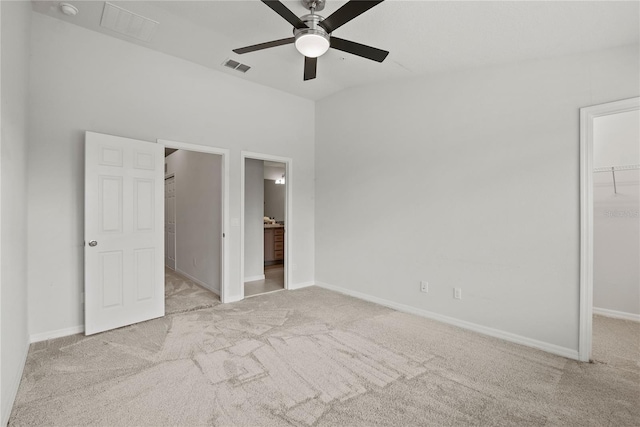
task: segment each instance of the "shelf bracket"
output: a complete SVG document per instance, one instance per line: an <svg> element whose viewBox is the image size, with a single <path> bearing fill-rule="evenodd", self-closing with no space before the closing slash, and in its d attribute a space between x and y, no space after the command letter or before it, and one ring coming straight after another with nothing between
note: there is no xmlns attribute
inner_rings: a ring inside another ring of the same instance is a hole
<svg viewBox="0 0 640 427"><path fill-rule="evenodd" d="M613 180L614 189L614 193L617 194L617 189L615 175L615 168L613 167L611 167L612 176Z"/></svg>

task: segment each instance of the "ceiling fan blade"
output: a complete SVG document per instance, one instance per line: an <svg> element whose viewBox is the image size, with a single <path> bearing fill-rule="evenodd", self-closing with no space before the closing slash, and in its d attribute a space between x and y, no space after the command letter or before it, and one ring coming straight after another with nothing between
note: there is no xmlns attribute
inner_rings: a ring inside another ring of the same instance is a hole
<svg viewBox="0 0 640 427"><path fill-rule="evenodd" d="M317 62L317 58L315 58L305 57L304 76L304 81L310 80L316 78Z"/></svg>
<svg viewBox="0 0 640 427"><path fill-rule="evenodd" d="M288 44L294 43L295 39L293 36L289 38L281 39L273 41L258 44L236 49L233 49L233 52L237 54L242 54L256 51L274 47L283 45Z"/></svg>
<svg viewBox="0 0 640 427"><path fill-rule="evenodd" d="M309 28L306 24L281 2L277 0L261 0L265 4L295 27L295 28L300 29Z"/></svg>
<svg viewBox="0 0 640 427"><path fill-rule="evenodd" d="M331 36L330 41L330 47L342 51L349 53L375 61L382 63L389 53L388 51L383 50L351 41Z"/></svg>
<svg viewBox="0 0 640 427"><path fill-rule="evenodd" d="M317 25L322 27L326 32L331 33L336 29L370 9L383 1L384 0L374 0L370 1L366 0L351 0Z"/></svg>

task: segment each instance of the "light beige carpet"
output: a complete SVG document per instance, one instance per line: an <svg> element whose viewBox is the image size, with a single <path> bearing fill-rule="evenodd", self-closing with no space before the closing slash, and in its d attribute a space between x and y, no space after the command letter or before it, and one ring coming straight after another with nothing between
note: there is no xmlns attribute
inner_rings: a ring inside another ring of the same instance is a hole
<svg viewBox="0 0 640 427"><path fill-rule="evenodd" d="M219 296L195 283L189 279L184 277L172 270L165 267L165 314L172 314L205 308L210 308L220 303Z"/></svg>
<svg viewBox="0 0 640 427"><path fill-rule="evenodd" d="M312 288L267 294L235 303L173 314L159 319L89 337L78 335L32 345L10 422L11 426L47 425L156 426L164 425L277 426L437 426L444 425L549 426L640 426L640 367L637 340L640 335L640 325L621 321L625 330L616 340L631 340L630 348L617 362L609 365L607 356L592 364L580 363L372 304L319 288ZM601 319L596 317L596 332Z"/></svg>

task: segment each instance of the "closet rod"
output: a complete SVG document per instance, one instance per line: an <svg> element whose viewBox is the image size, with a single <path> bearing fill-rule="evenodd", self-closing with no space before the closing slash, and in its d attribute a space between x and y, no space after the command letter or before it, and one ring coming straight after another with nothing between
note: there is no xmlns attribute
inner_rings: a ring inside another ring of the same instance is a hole
<svg viewBox="0 0 640 427"><path fill-rule="evenodd" d="M620 166L614 166L608 167L594 168L594 172L611 172L612 174L613 183L614 189L614 193L617 194L617 187L615 173L616 172L634 170L640 169L640 165L622 165Z"/></svg>

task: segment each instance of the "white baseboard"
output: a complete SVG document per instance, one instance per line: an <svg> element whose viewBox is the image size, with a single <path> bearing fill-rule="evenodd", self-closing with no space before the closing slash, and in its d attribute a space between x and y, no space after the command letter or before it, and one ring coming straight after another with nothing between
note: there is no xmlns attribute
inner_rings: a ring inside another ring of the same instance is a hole
<svg viewBox="0 0 640 427"><path fill-rule="evenodd" d="M308 282L298 283L289 285L288 290L294 290L312 286L316 285L314 281L310 281Z"/></svg>
<svg viewBox="0 0 640 427"><path fill-rule="evenodd" d="M254 276L244 277L244 282L250 282L260 280L265 280L265 276L263 273L262 275L258 275Z"/></svg>
<svg viewBox="0 0 640 427"><path fill-rule="evenodd" d="M83 325L79 325L73 327L39 333L30 335L29 340L30 343L34 343L57 338L83 333L85 329ZM219 290L213 289L201 281L177 269L176 272L182 275L209 290L219 296ZM227 302L234 302L233 300Z"/></svg>
<svg viewBox="0 0 640 427"><path fill-rule="evenodd" d="M7 381L8 384L7 391L2 394L1 398L2 400L0 404L2 409L1 420L0 426L6 426L8 423L18 390L23 373L28 353L30 343L26 339L23 348L21 357L22 363L19 369L16 370L12 378L4 380L4 377L2 382Z"/></svg>
<svg viewBox="0 0 640 427"><path fill-rule="evenodd" d="M557 355L571 359L579 360L579 352L576 350L529 338L508 332L492 328L466 321L447 316L388 300L340 287L316 281L315 285L324 288L338 292L364 300L375 303L407 313L413 314L459 327L486 335L545 351Z"/></svg>
<svg viewBox="0 0 640 427"><path fill-rule="evenodd" d="M179 274L187 278L201 286L209 290L219 296L220 296L220 290L208 284L207 284L200 280L194 277L179 269L174 270Z"/></svg>
<svg viewBox="0 0 640 427"><path fill-rule="evenodd" d="M593 310L593 314L614 318L628 320L638 322L640 322L640 314L629 313L607 309L594 307Z"/></svg>
<svg viewBox="0 0 640 427"><path fill-rule="evenodd" d="M35 334L30 334L30 343L34 343L57 338L73 335L84 332L84 325L78 325L78 326L56 330Z"/></svg>

